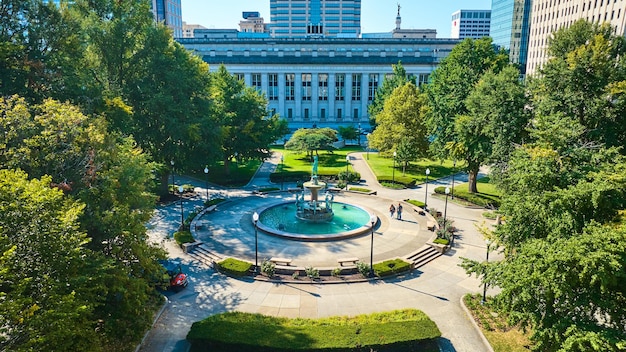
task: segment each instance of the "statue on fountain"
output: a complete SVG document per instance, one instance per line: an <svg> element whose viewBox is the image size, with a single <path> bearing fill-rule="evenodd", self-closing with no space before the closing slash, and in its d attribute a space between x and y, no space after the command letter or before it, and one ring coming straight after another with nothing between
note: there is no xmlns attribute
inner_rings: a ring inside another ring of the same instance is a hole
<svg viewBox="0 0 626 352"><path fill-rule="evenodd" d="M326 183L318 181L318 168L319 162L318 157L316 154L313 158L312 172L311 181L303 183L303 192L296 195L296 217L304 221L315 222L329 222L334 216L332 209L332 196L327 193L323 204L321 200L318 200L318 192L326 186ZM304 198L304 190L308 190L310 193L310 200L306 201Z"/></svg>
<svg viewBox="0 0 626 352"><path fill-rule="evenodd" d="M312 174L311 181L313 184L317 184L318 183L317 178L318 180L318 163L319 165L318 157L316 154L313 158Z"/></svg>

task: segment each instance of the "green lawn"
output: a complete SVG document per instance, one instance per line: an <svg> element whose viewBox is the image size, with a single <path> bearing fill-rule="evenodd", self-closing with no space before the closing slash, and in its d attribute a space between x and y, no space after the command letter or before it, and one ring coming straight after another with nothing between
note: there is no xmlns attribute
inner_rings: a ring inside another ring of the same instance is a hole
<svg viewBox="0 0 626 352"><path fill-rule="evenodd" d="M362 151L362 147L354 146L331 151L319 151L318 156L319 165L318 166L318 175L336 175L341 172L346 170L346 154L356 151ZM310 174L312 169L312 160L304 153L287 150L281 147L274 147L270 150L282 153L284 157L284 173L297 172L306 172ZM348 166L350 171L355 171L349 166ZM277 170L280 171L280 164Z"/></svg>
<svg viewBox="0 0 626 352"><path fill-rule="evenodd" d="M417 162L411 162L404 169L402 164L396 162L394 172L394 162L393 157L388 157L375 153L364 154L364 156L379 181L392 180L405 184L422 183L426 181L426 176L425 169L430 169L429 180L447 176L453 173L453 162L449 160L442 162L431 160L421 160ZM455 170L459 170L459 163Z"/></svg>
<svg viewBox="0 0 626 352"><path fill-rule="evenodd" d="M468 183L463 183L455 184L453 191L453 193L457 201L460 199L479 206L488 207L494 207L498 208L500 206L501 196L500 190L496 188L494 184L490 183L490 177L484 177L477 180L477 187L478 193L468 193ZM439 187L435 188L434 192L442 195L445 194L445 189L444 185Z"/></svg>

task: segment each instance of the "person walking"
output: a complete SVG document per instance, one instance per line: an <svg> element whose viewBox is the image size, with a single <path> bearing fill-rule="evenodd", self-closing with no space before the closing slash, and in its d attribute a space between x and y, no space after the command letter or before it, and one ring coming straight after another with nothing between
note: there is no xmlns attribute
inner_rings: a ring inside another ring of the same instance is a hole
<svg viewBox="0 0 626 352"><path fill-rule="evenodd" d="M399 202L397 209L397 218L398 220L402 220L402 212L403 208L401 204Z"/></svg>
<svg viewBox="0 0 626 352"><path fill-rule="evenodd" d="M392 204L391 204L389 210L391 219L392 218L394 217L394 214L396 210L395 206Z"/></svg>

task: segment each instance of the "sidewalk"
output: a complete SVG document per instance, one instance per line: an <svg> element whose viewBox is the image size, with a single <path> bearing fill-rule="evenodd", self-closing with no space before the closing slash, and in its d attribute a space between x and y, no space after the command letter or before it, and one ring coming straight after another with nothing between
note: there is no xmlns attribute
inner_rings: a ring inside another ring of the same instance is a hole
<svg viewBox="0 0 626 352"><path fill-rule="evenodd" d="M460 230L452 250L405 277L361 283L330 285L304 284L276 284L248 279L238 280L226 277L194 262L179 249L168 237L169 229L178 225L175 219L180 219L180 206L173 205L160 209L151 223L150 237L155 241L162 242L172 257L180 260L190 276L190 286L180 293L167 295L168 303L142 347L140 351L187 351L188 347L185 336L192 323L213 314L233 310L278 316L315 318L336 315L353 315L405 308L415 308L424 311L438 325L443 337L440 341L440 351L490 351L460 305L460 298L467 293L480 293L482 287L476 277L468 277L458 265L463 257L484 261L486 250L483 238L474 225L481 222L482 210L466 208L448 200L447 215ZM261 196L253 196L250 191L262 187L270 186L269 175L281 161L278 153L264 163L244 190L227 190L209 186L210 197L220 193L230 199L242 198L223 210L225 214L231 216L230 224L247 224L244 218L253 210L245 203L263 200ZM350 157L353 168L361 174L365 187L378 191L378 196L368 200L387 199L396 202L407 198L424 199L424 187L405 190L391 190L380 186L363 158L366 153L351 153ZM444 209L444 200L428 195L428 203L431 208ZM448 179L429 181L429 193L438 185L449 184ZM196 180L197 190L202 202L206 190L205 184ZM250 255L249 248L239 248L243 256ZM311 244L311 251L319 250L315 244ZM462 182L459 174L454 181Z"/></svg>

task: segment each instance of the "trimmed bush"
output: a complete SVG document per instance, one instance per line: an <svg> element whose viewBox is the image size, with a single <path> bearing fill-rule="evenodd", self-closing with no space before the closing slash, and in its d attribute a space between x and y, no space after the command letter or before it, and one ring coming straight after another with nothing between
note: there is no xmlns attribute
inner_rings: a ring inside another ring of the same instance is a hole
<svg viewBox="0 0 626 352"><path fill-rule="evenodd" d="M334 317L319 319L291 319L239 312L231 312L214 315L193 324L186 339L191 343L191 351L235 351L248 352L283 351L403 351L438 351L435 340L442 335L435 323L419 310L406 309L353 317Z"/></svg>
<svg viewBox="0 0 626 352"><path fill-rule="evenodd" d="M217 263L220 270L225 273L233 276L240 277L248 275L253 265L250 263L239 260L232 258L229 258Z"/></svg>
<svg viewBox="0 0 626 352"><path fill-rule="evenodd" d="M387 260L383 262L374 264L374 271L377 276L382 277L391 275L410 270L411 264L400 259L394 259L392 260Z"/></svg>
<svg viewBox="0 0 626 352"><path fill-rule="evenodd" d="M191 243L195 241L190 231L178 231L174 233L174 238L177 244L180 246L185 243Z"/></svg>
<svg viewBox="0 0 626 352"><path fill-rule="evenodd" d="M370 266L367 264L359 261L359 262L356 263L357 271L362 275L365 277L368 277L370 272Z"/></svg>
<svg viewBox="0 0 626 352"><path fill-rule="evenodd" d="M454 196L479 206L489 208L493 207L498 208L500 205L500 197L488 194L480 193L469 193L468 191L455 187ZM435 188L435 193L445 195L445 187L441 186Z"/></svg>
<svg viewBox="0 0 626 352"><path fill-rule="evenodd" d="M349 171L347 173L347 177L345 171L339 173L337 177L338 177L339 180L346 181L346 179L348 183L352 183L360 181L361 176L360 173Z"/></svg>
<svg viewBox="0 0 626 352"><path fill-rule="evenodd" d="M449 244L449 240L446 238L436 238L433 242L433 243L438 244L447 245Z"/></svg>
<svg viewBox="0 0 626 352"><path fill-rule="evenodd" d="M417 200L409 199L405 200L405 201L417 207L423 208L425 204L422 202Z"/></svg>
<svg viewBox="0 0 626 352"><path fill-rule="evenodd" d="M382 183L387 183L394 184L392 183L400 184L404 185L406 187L410 187L408 188L415 186L415 180L413 177L407 176L398 175L398 172L396 172L395 180L394 177L384 176L379 176L378 179L379 183L384 184Z"/></svg>
<svg viewBox="0 0 626 352"><path fill-rule="evenodd" d="M275 275L275 265L273 262L266 260L265 259L262 263L261 268L261 272L271 278Z"/></svg>
<svg viewBox="0 0 626 352"><path fill-rule="evenodd" d="M371 191L370 189L358 187L349 187L349 190L352 191L366 193L370 193Z"/></svg>
<svg viewBox="0 0 626 352"><path fill-rule="evenodd" d="M310 180L311 176L310 172L304 171L285 171L281 172L270 173L270 179L273 183L288 182L292 182L306 180Z"/></svg>
<svg viewBox="0 0 626 352"><path fill-rule="evenodd" d="M320 275L318 269L313 267L306 267L305 270L306 275L311 279L318 279Z"/></svg>

